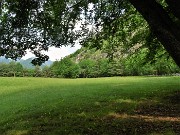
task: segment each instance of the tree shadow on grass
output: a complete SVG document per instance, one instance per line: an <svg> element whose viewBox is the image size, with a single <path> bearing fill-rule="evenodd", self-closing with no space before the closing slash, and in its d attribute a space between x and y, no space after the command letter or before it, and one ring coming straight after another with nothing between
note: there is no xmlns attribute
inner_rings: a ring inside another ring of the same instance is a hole
<svg viewBox="0 0 180 135"><path fill-rule="evenodd" d="M175 91L171 93L167 93L167 95L163 96L159 98L158 97L158 102L144 102L143 104L143 102L139 104L135 111L136 114L143 115L159 116L172 117L180 117L180 91Z"/></svg>
<svg viewBox="0 0 180 135"><path fill-rule="evenodd" d="M179 108L180 108L179 104L179 100L180 92L175 90L175 92L167 93L162 96L157 97L157 95L149 97L151 99L145 99L137 101L130 99L120 99L113 101L113 103L110 102L110 110L115 107L121 106L118 110L113 113L110 113L105 116L91 115L91 112L97 110L97 106L103 106L107 104L95 101L95 108L90 109L89 111L85 111L85 107L83 110L86 112L79 113L77 110L73 113L68 114L64 113L62 115L56 110L52 111L51 113L47 113L41 112L35 114L24 116L22 120L23 125L29 125L29 128L24 127L24 130L18 130L17 123L13 124L9 127L4 128L10 132L7 132L4 130L5 135L22 131L21 133L28 135L43 135L52 134L56 135L61 134L67 135L65 134L94 135L100 135L104 134L111 135L149 135L153 134L166 135L178 135L180 132L180 122L179 115L180 117ZM87 112L90 115L86 115Z"/></svg>
<svg viewBox="0 0 180 135"><path fill-rule="evenodd" d="M169 103L174 104L180 104L180 90L178 91L174 91L173 93L169 93L167 96L163 97L163 100Z"/></svg>
<svg viewBox="0 0 180 135"><path fill-rule="evenodd" d="M131 115L121 116L118 114L116 114L112 115L112 114L107 117L106 117L105 121L108 121L113 124L109 125L108 126L109 130L113 130L111 129L115 128L116 132L115 134L119 134L124 135L122 134L129 135L143 135L158 134L162 134L164 135L170 133L171 135L175 135L179 133L180 133L180 122L178 121L167 121L156 119L154 120L153 121L151 116L149 120L149 118L145 116ZM119 126L116 127L116 126L117 122Z"/></svg>
<svg viewBox="0 0 180 135"><path fill-rule="evenodd" d="M124 134L149 134L147 135L154 134L168 134L175 135L180 133L180 91L176 91L169 93L165 93L160 96L156 95L149 97L152 99L146 99L138 102L137 106L134 110L134 111L128 114L124 111L120 110L115 112L116 113L110 113L106 116L104 120L107 121L111 121L111 123L118 121L119 121L118 125L123 125L127 128L124 128ZM119 134L123 134L123 130L118 129Z"/></svg>

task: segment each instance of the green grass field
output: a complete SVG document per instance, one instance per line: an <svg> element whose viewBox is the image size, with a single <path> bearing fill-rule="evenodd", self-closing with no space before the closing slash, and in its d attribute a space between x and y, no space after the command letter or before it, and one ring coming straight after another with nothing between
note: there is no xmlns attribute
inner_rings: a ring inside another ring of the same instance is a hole
<svg viewBox="0 0 180 135"><path fill-rule="evenodd" d="M180 100L180 77L114 77L112 78L82 79L61 79L39 78L0 78L0 135L79 135L122 135L140 135L144 134L151 135L175 135L180 133Z"/></svg>

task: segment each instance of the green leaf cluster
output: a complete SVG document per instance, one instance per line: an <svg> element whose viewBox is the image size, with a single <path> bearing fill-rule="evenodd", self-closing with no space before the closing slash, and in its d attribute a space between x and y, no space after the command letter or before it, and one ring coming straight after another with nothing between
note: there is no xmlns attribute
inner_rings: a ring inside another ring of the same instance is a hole
<svg viewBox="0 0 180 135"><path fill-rule="evenodd" d="M51 69L53 74L57 77L73 78L77 78L79 74L79 66L69 58L67 57L59 61L54 62L52 66L49 68Z"/></svg>

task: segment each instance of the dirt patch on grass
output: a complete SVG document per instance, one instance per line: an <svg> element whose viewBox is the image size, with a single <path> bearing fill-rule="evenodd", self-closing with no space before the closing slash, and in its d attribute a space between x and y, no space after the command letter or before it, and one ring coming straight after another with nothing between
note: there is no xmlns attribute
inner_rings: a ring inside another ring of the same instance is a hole
<svg viewBox="0 0 180 135"><path fill-rule="evenodd" d="M137 103L137 101L129 99L118 99L113 102L118 103L130 103L128 104L133 103Z"/></svg>
<svg viewBox="0 0 180 135"><path fill-rule="evenodd" d="M26 130L12 130L10 131L9 131L5 134L8 135L25 135L29 132Z"/></svg>
<svg viewBox="0 0 180 135"><path fill-rule="evenodd" d="M180 122L180 117L165 117L155 116L141 115L133 115L123 114L112 113L108 114L108 117L111 117L123 119L131 119L129 118L139 119L147 121L161 121L176 122Z"/></svg>

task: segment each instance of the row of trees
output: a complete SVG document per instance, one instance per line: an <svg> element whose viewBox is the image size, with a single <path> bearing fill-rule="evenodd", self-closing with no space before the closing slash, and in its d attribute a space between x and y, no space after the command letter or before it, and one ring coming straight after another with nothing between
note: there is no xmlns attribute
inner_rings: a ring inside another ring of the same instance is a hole
<svg viewBox="0 0 180 135"><path fill-rule="evenodd" d="M170 75L174 73L179 73L180 71L180 70L176 64L175 64L171 58L168 59L165 57L158 58L159 60L153 63L144 63L142 59L143 59L143 55L142 54L138 54L121 59L115 59L111 60L107 58L91 59L93 58L81 59L80 61L76 62L70 57L69 56L64 58L59 61L55 61L50 67L46 66L42 68L38 66L37 66L33 69L29 69L23 68L23 67L20 63L12 62L8 63L10 64L0 63L0 76L7 77L47 77L68 78L79 78L77 77L84 78L100 77L119 76L129 76L150 75Z"/></svg>
<svg viewBox="0 0 180 135"><path fill-rule="evenodd" d="M46 66L47 67L40 68L39 66L35 66L35 68L33 69L28 69L23 67L20 63L16 62L9 62L11 63L6 64L8 63L0 63L0 76L3 77L49 77L53 75L49 75L50 73L50 68Z"/></svg>
<svg viewBox="0 0 180 135"><path fill-rule="evenodd" d="M16 77L17 76L22 76L19 74L21 74L23 70L23 66L19 63L11 62L9 64L3 63L0 64L0 76L12 76Z"/></svg>
<svg viewBox="0 0 180 135"><path fill-rule="evenodd" d="M77 63L73 62L68 56L60 61L58 61L54 62L50 69L54 77L76 78L78 77L82 78L99 77L120 76L129 76L150 75L169 75L171 74L180 72L179 68L177 66L173 61L172 59L167 59L162 57L158 62L152 63L143 63L142 57L142 54L138 56L137 55L128 57L120 60L119 59L115 59L111 61L110 60L106 58L102 58L97 60L93 59L84 59L80 61Z"/></svg>

